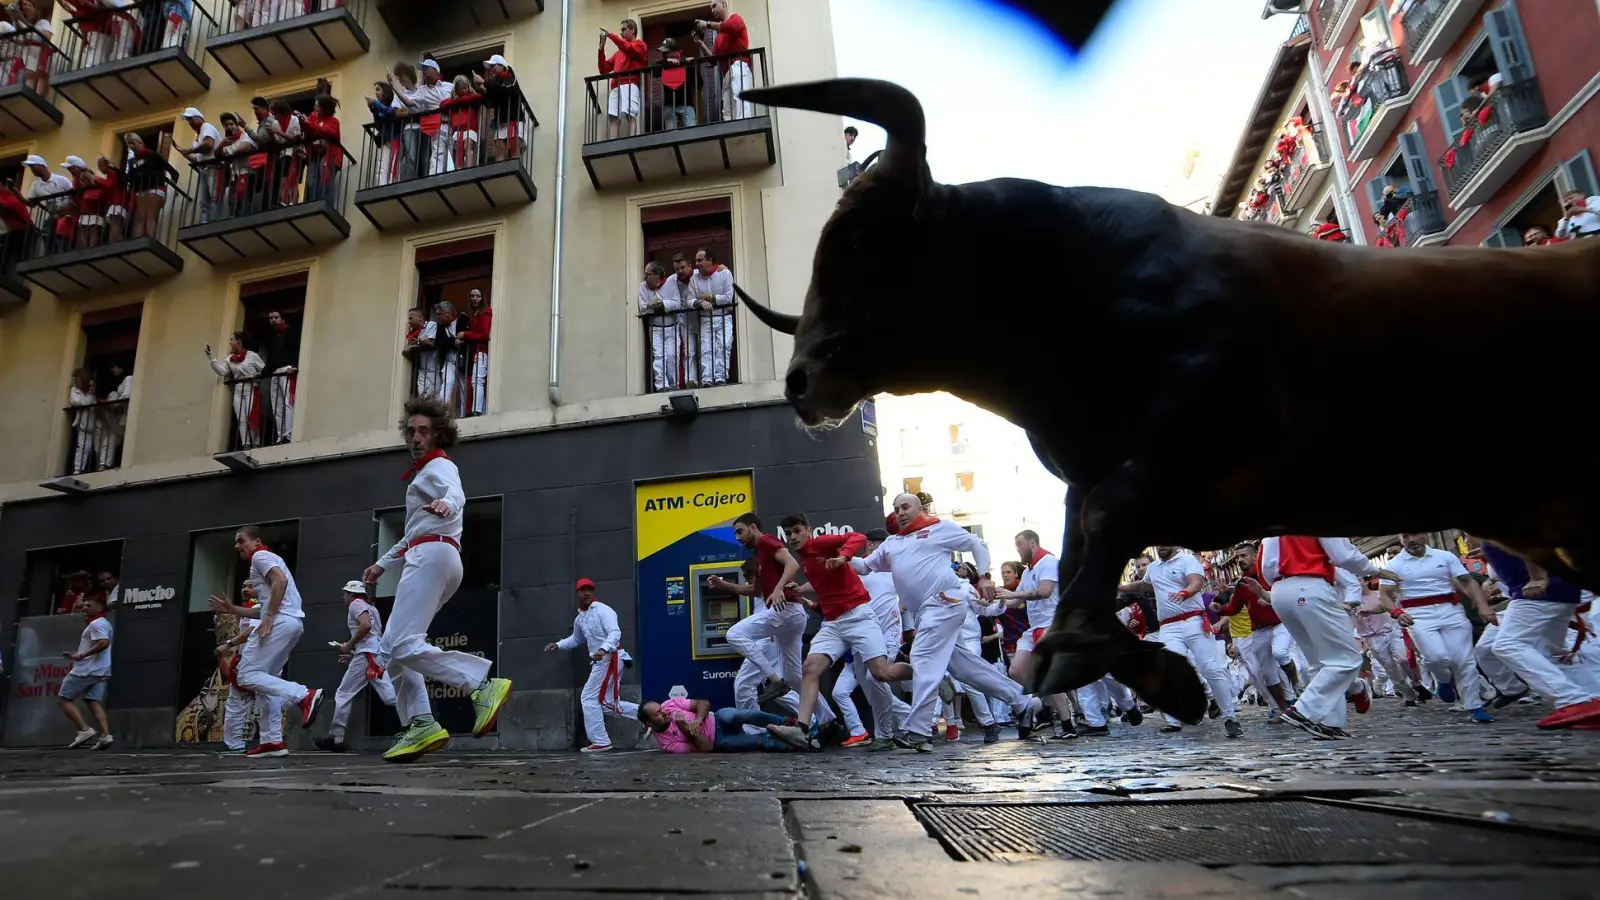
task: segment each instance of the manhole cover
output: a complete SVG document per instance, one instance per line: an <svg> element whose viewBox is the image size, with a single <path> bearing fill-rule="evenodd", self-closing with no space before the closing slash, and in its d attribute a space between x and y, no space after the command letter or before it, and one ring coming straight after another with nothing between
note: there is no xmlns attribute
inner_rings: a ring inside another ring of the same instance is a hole
<svg viewBox="0 0 1600 900"><path fill-rule="evenodd" d="M1477 863L1497 859L1537 859L1550 862L1600 862L1600 846L1590 839L1557 837L1300 800L1220 801L1216 802L1009 804L918 804L914 810L959 860L1006 861L1046 858L1094 861L1184 861L1207 865L1258 865L1427 862L1432 863Z"/></svg>

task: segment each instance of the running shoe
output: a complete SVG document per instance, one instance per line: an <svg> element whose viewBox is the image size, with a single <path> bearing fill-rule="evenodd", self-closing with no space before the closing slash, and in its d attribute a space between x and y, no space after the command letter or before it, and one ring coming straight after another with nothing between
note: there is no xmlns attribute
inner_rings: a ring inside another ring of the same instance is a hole
<svg viewBox="0 0 1600 900"><path fill-rule="evenodd" d="M76 749L84 746L90 743L96 737L97 733L93 728L86 728L76 733L74 738L69 744L69 749Z"/></svg>
<svg viewBox="0 0 1600 900"><path fill-rule="evenodd" d="M270 743L261 744L245 753L245 758L256 759L274 757L283 757L290 754L284 741L278 741Z"/></svg>
<svg viewBox="0 0 1600 900"><path fill-rule="evenodd" d="M399 736L396 744L383 754L383 759L388 762L408 762L419 758L426 753L449 746L450 734L440 725L430 717L415 721Z"/></svg>
<svg viewBox="0 0 1600 900"><path fill-rule="evenodd" d="M864 732L857 735L853 735L841 743L840 746L846 748L851 748L872 743L872 737L867 733Z"/></svg>
<svg viewBox="0 0 1600 900"><path fill-rule="evenodd" d="M302 713L301 727L305 728L311 725L320 709L324 693L323 689L311 689L301 700L298 705Z"/></svg>
<svg viewBox="0 0 1600 900"><path fill-rule="evenodd" d="M494 729L499 712L511 693L512 681L502 678L491 678L486 680L473 691L471 697L475 712L473 737L482 737Z"/></svg>

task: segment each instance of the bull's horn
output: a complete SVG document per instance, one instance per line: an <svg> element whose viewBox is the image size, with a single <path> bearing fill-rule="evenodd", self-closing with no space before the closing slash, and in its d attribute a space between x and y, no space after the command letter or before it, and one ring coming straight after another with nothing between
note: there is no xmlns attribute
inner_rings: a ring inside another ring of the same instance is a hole
<svg viewBox="0 0 1600 900"><path fill-rule="evenodd" d="M768 106L793 108L842 115L874 123L884 128L889 136L881 167L908 174L920 173L926 159L924 114L919 102L913 94L899 85L877 79L843 78L745 90L740 99Z"/></svg>
<svg viewBox="0 0 1600 900"><path fill-rule="evenodd" d="M734 288L737 295L747 306L758 320L776 331L786 334L793 335L797 330L800 318L790 314L784 314L773 310L757 302L735 284Z"/></svg>

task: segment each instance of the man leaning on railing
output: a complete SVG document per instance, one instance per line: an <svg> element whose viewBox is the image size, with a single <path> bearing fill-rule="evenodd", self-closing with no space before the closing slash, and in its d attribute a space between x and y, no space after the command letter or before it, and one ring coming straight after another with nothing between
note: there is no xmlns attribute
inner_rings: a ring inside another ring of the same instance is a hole
<svg viewBox="0 0 1600 900"><path fill-rule="evenodd" d="M264 421L262 410L260 376L266 367L263 359L250 347L251 339L245 331L236 331L229 338L229 354L226 359L216 359L210 345L206 344L205 353L211 369L231 388L233 417L240 449L253 449L261 447Z"/></svg>

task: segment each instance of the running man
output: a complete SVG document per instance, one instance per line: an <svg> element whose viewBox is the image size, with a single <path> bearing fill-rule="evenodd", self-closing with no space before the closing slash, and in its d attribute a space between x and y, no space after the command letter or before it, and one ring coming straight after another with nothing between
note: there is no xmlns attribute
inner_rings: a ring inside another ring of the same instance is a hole
<svg viewBox="0 0 1600 900"><path fill-rule="evenodd" d="M785 586L794 581L801 569L800 564L778 538L764 533L760 519L753 513L745 513L736 518L733 526L735 537L744 547L754 551L755 582L747 584L731 583L715 575L707 577L708 585L713 589L753 598L753 612L729 629L726 636L728 644L745 658L746 664L759 669L770 680L751 706L747 698L736 697L736 704L742 708L758 708L760 704L779 698L798 687L802 679L802 641L808 618L805 604L788 599ZM773 665L762 643L769 638L775 642L782 667Z"/></svg>
<svg viewBox="0 0 1600 900"><path fill-rule="evenodd" d="M350 639L339 646L339 661L346 663L347 668L335 695L335 707L329 731L326 736L315 741L315 746L321 750L340 753L348 751L344 739L353 701L369 684L382 702L393 708L396 704L396 692L386 672L377 665L382 629L381 614L367 602L367 587L363 582L351 580L343 587L343 598L347 608L347 625L351 634Z"/></svg>
<svg viewBox="0 0 1600 900"><path fill-rule="evenodd" d="M249 633L236 670L236 685L255 694L259 734L258 746L245 755L250 758L279 757L289 754L282 732L282 707L288 703L299 707L301 728L310 727L320 708L324 692L279 677L304 630L302 599L284 560L262 541L258 526L241 527L235 535L235 549L250 565L247 577L260 604L251 608L236 607L230 610L241 617L259 619L259 624Z"/></svg>
<svg viewBox="0 0 1600 900"><path fill-rule="evenodd" d="M491 731L512 687L508 679L488 677L493 663L480 656L440 649L426 641L432 619L457 590L463 574L460 552L465 498L457 466L444 451L456 444L459 435L445 402L431 397L414 397L406 403L400 426L414 460L407 473L405 536L362 575L363 583L376 584L388 568L404 561L388 627L381 636L378 663L396 680L397 710L407 729L383 756L390 762L410 761L448 745L450 734L435 720L427 692L425 678L470 692L475 712L473 737L481 737Z"/></svg>
<svg viewBox="0 0 1600 900"><path fill-rule="evenodd" d="M579 607L572 634L560 641L547 643L543 651L570 650L583 646L591 661L590 673L580 695L586 733L590 743L581 752L589 753L609 751L613 746L605 724L605 715L609 714L624 718L637 718L638 706L620 698L620 675L625 654L620 647L621 631L618 617L610 606L596 599L596 585L589 578L580 578L575 585Z"/></svg>

